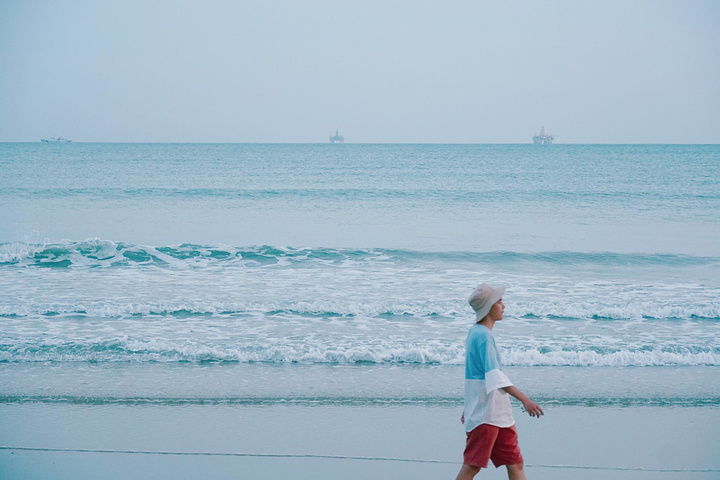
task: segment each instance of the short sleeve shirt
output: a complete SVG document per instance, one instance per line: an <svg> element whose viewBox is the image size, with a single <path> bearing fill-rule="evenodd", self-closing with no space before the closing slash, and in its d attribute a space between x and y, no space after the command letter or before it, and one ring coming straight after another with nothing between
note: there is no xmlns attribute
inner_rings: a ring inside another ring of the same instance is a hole
<svg viewBox="0 0 720 480"><path fill-rule="evenodd" d="M468 432L482 424L489 424L504 428L514 425L509 395L500 388L514 385L502 371L500 356L490 329L480 324L475 324L470 328L466 342L465 405L464 409L465 427Z"/></svg>

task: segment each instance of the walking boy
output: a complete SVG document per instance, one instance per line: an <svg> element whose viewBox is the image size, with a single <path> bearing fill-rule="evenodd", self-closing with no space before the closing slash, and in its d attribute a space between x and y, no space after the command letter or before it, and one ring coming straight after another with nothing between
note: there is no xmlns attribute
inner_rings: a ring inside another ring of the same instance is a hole
<svg viewBox="0 0 720 480"><path fill-rule="evenodd" d="M466 346L465 403L462 420L465 425L467 438L463 464L456 480L470 480L483 468L487 468L490 459L497 468L506 464L509 480L526 480L523 463L509 397L511 395L520 401L529 415L539 417L544 414L541 408L515 387L502 371L499 354L491 331L495 323L503 318L504 306L501 299L506 288L483 284L476 288L470 298L469 303L475 311L477 322L469 330Z"/></svg>

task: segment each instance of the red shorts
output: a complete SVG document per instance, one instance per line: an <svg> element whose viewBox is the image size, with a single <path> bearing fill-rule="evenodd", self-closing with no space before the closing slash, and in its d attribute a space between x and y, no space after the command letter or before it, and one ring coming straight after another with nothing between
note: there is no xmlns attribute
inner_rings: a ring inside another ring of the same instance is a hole
<svg viewBox="0 0 720 480"><path fill-rule="evenodd" d="M487 424L482 424L468 432L464 454L464 464L487 469L489 459L497 467L522 463L523 459L519 448L517 431L514 425L507 428L503 428Z"/></svg>

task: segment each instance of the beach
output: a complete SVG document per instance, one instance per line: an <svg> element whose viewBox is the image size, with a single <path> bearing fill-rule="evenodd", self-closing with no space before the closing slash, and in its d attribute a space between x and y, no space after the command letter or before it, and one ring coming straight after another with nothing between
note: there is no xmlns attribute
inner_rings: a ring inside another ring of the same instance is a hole
<svg viewBox="0 0 720 480"><path fill-rule="evenodd" d="M506 375L546 411L535 420L513 405L529 479L589 478L719 479L720 369L720 146L704 145L479 145L43 144L0 144L0 432L0 478L69 478L455 478L466 437L461 423L466 335L475 317L466 299L479 282L506 286L504 319L493 329ZM505 478L504 469L490 469L481 478Z"/></svg>
<svg viewBox="0 0 720 480"><path fill-rule="evenodd" d="M448 376L458 378L462 373L457 367L420 367L409 370L378 367L368 373L357 367L279 367L227 367L225 373L208 373L209 368L193 366L164 368L141 366L100 367L84 377L92 382L67 382L74 373L52 372L58 383L51 392L39 387L35 395L3 402L3 427L0 443L61 449L102 450L106 453L1 450L3 478L264 478L376 478L389 476L420 479L452 478L459 467L465 437L459 419L462 403L456 392L440 391ZM634 371L596 377L594 372L553 367L541 372L545 379L555 378L569 390L582 390L583 377L609 382L613 376L616 397L590 396L560 399L546 397L558 388L551 382L541 382L534 373L511 368L509 374L525 383L543 405L546 415L540 419L530 418L515 405L514 409L528 473L533 478L717 478L720 467L716 453L720 415L717 402L720 381L711 369L679 369L671 379L686 393L685 399L663 400L661 383L630 386ZM117 385L117 391L94 397L91 392L104 383ZM262 378L281 375L288 388L271 387ZM245 395L231 397L222 393L232 381ZM482 475L487 478L505 478L504 469L492 469ZM702 383L716 396L698 401ZM40 384L48 384L30 371L17 373ZM5 370L2 384L14 383ZM404 460L439 461L444 463L413 463ZM186 455L164 455L148 452L174 452ZM713 472L692 472L700 466ZM165 378L160 393L157 378ZM171 395L169 384L180 390ZM240 455L205 456L201 453ZM535 375L536 384L527 380Z"/></svg>
<svg viewBox="0 0 720 480"><path fill-rule="evenodd" d="M89 444L98 449L228 453L303 454L444 460L455 464L431 464L394 461L311 458L278 458L178 456L107 453L1 451L3 478L188 478L269 478L329 479L339 476L356 479L388 477L425 479L453 478L459 468L464 436L457 427L457 408L410 406L397 407L281 406L272 408L243 406L120 407L36 406L4 408L4 416L12 426L14 439L30 442L39 435L47 446L60 445L64 448L86 448ZM718 409L691 408L666 411L647 407L612 409L598 407L564 407L549 409L542 421L518 418L528 477L541 479L604 478L631 479L718 478L716 447L719 439L716 428L711 434L702 425L718 423ZM679 444L646 428L658 423L689 440ZM530 465L600 466L601 470L536 467ZM482 472L484 478L507 478L504 469L491 469ZM38 419L23 426L19 435L14 426L17 417ZM699 465L716 470L708 473L690 473ZM667 472L632 470L637 467L676 470Z"/></svg>

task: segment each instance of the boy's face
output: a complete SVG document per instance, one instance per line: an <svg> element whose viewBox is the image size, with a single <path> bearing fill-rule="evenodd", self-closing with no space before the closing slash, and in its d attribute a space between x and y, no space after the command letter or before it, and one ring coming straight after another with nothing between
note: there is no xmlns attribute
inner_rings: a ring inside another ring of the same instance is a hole
<svg viewBox="0 0 720 480"><path fill-rule="evenodd" d="M505 308L501 298L492 306L488 315L496 321L503 319L504 308Z"/></svg>

